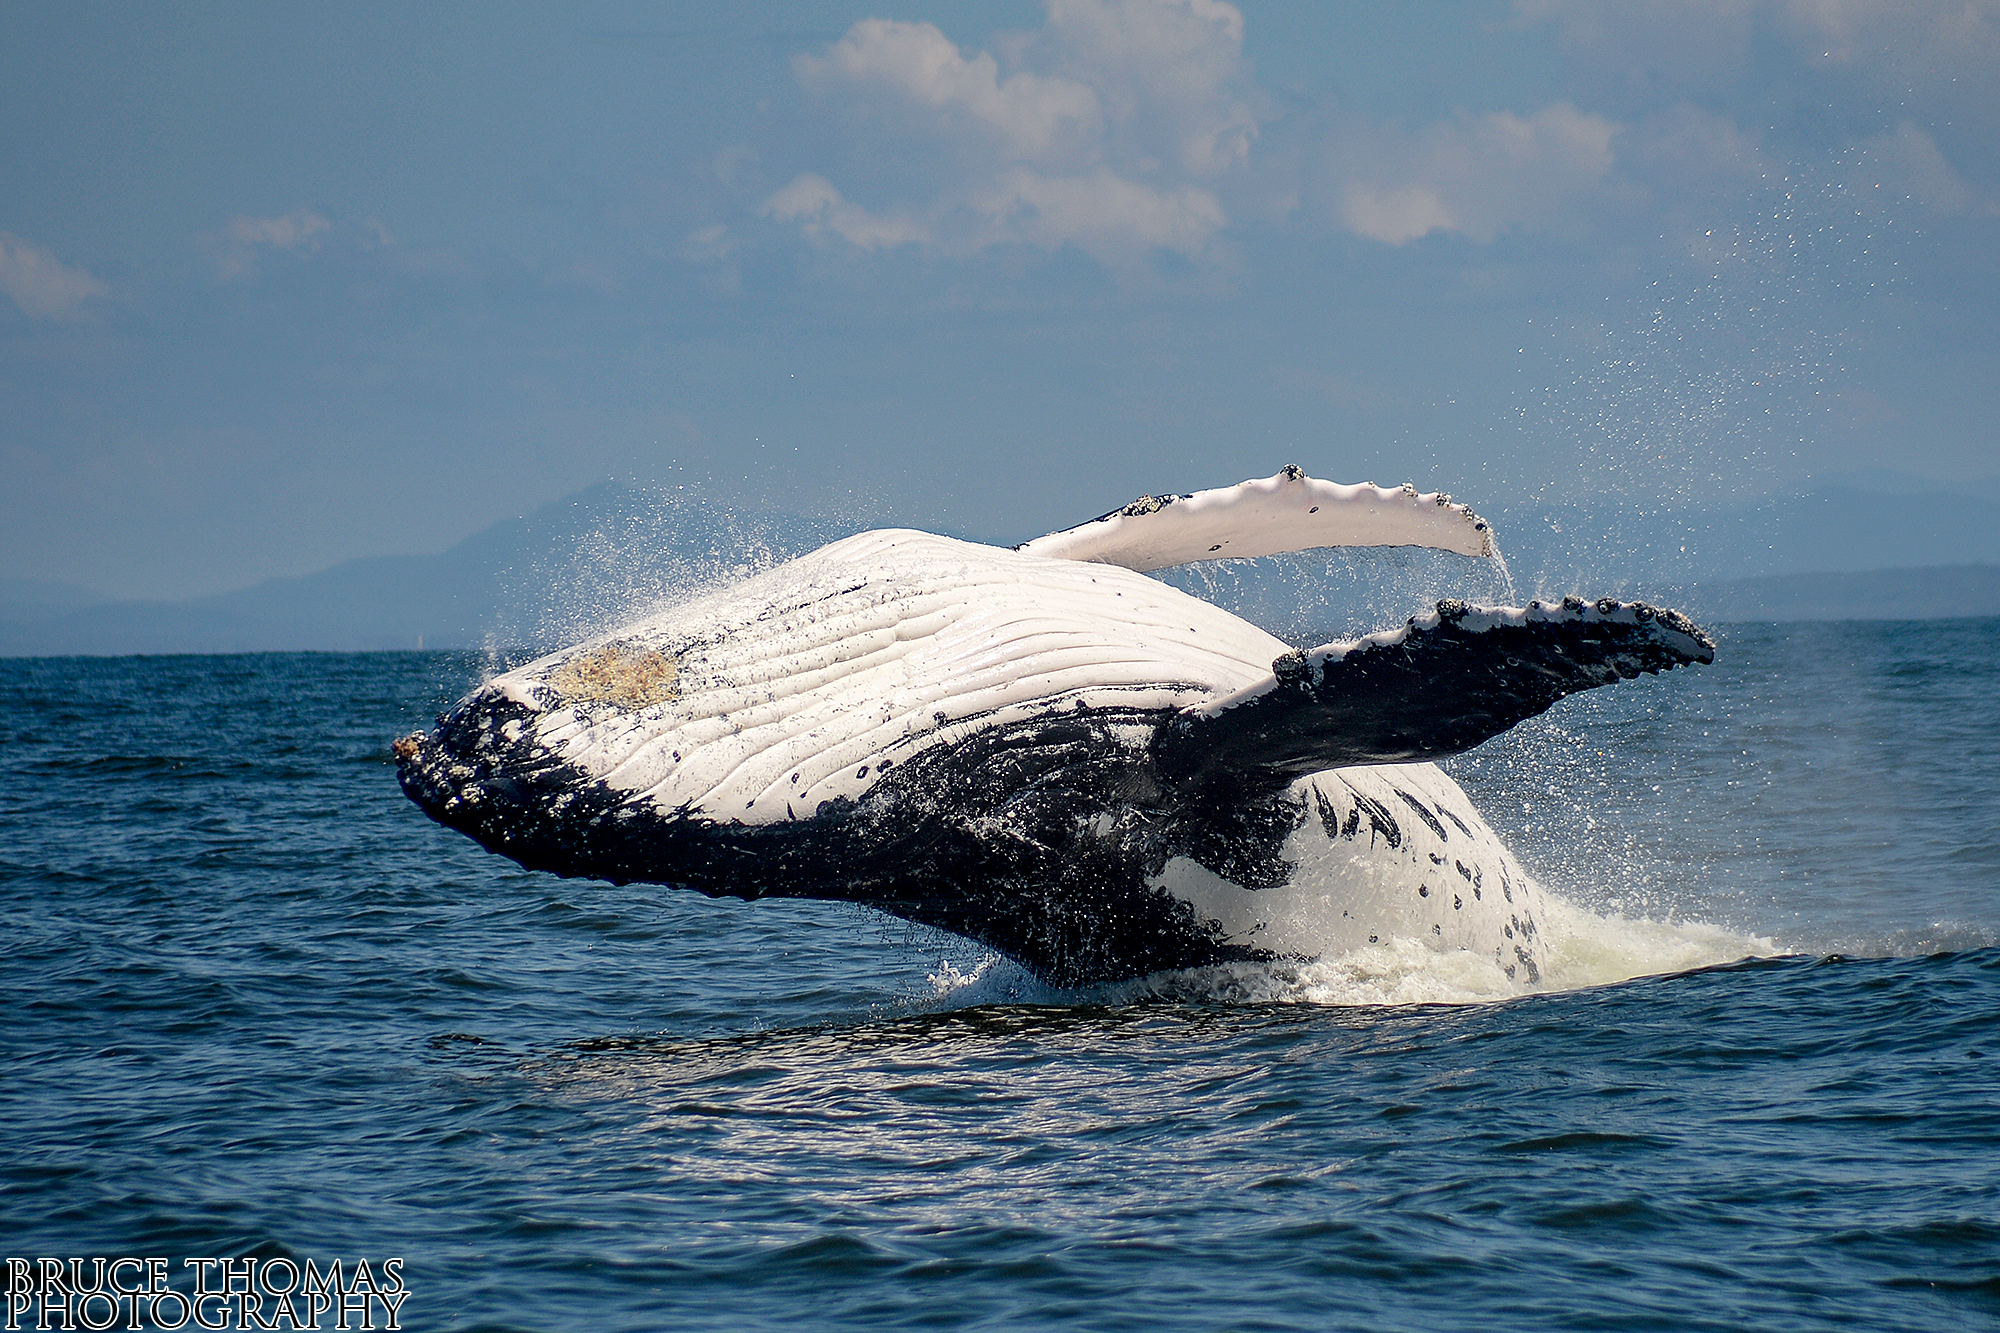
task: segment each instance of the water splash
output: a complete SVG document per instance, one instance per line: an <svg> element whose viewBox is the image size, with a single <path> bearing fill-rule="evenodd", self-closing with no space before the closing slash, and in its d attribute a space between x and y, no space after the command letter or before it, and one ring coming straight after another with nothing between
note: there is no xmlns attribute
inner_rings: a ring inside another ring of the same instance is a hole
<svg viewBox="0 0 2000 1333"><path fill-rule="evenodd" d="M1598 310L1536 315L1526 320L1513 405L1514 433L1546 461L1540 478L1508 474L1518 449L1497 446L1484 466L1501 515L1511 516L1525 583L1543 597L1623 591L1630 579L1657 585L1762 572L1741 567L1764 549L1743 530L1756 506L1823 469L1861 323L1900 271L1896 254L1917 235L1897 217L1908 204L1856 186L1865 174L1858 151L1830 164L1770 164L1740 195L1716 195L1662 236L1649 273L1624 291L1607 291Z"/></svg>
<svg viewBox="0 0 2000 1333"><path fill-rule="evenodd" d="M1512 575L1497 557L1473 558L1418 548L1319 548L1249 559L1212 560L1155 571L1152 577L1236 614L1288 643L1303 647L1367 634L1402 623L1409 616L1430 611L1440 598L1458 598L1475 603L1510 603L1514 593Z"/></svg>
<svg viewBox="0 0 2000 1333"><path fill-rule="evenodd" d="M1504 591L1502 601L1504 605L1519 606L1519 597L1513 574L1501 550L1496 537L1489 531L1490 557L1499 573Z"/></svg>
<svg viewBox="0 0 2000 1333"><path fill-rule="evenodd" d="M907 1005L920 1010L950 1010L1000 1004L1117 1006L1156 1001L1202 1004L1307 1004L1351 1007L1482 1004L1619 983L1642 977L1685 972L1784 952L1772 939L1740 934L1709 923L1599 915L1549 894L1541 925L1550 965L1538 983L1526 984L1510 979L1492 959L1465 951L1439 952L1420 940L1390 937L1382 943L1308 962L1241 963L1161 973L1115 984L1067 989L1048 986L1007 958L990 953L966 968L944 959L926 978L930 991L911 998Z"/></svg>
<svg viewBox="0 0 2000 1333"><path fill-rule="evenodd" d="M493 674L557 648L590 639L663 608L688 601L769 569L869 523L866 512L809 516L738 508L699 484L653 487L611 484L587 491L539 538L539 550L502 571L503 604L513 609L488 629L487 660Z"/></svg>

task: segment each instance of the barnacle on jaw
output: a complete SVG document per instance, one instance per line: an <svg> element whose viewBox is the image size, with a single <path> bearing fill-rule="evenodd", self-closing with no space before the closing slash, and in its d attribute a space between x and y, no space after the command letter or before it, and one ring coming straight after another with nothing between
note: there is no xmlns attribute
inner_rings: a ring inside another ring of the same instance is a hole
<svg viewBox="0 0 2000 1333"><path fill-rule="evenodd" d="M613 644L577 656L562 664L547 680L567 702L603 702L626 707L642 707L674 700L679 694L677 658L654 650L635 649Z"/></svg>

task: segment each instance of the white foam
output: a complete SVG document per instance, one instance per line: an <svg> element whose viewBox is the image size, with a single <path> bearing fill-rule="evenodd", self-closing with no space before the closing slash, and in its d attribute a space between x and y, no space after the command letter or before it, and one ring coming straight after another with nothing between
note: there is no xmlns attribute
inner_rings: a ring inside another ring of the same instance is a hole
<svg viewBox="0 0 2000 1333"><path fill-rule="evenodd" d="M1545 941L1548 951L1543 990L1569 990L1620 982L1644 976L1679 973L1754 957L1772 957L1787 952L1769 937L1745 936L1721 926L1697 920L1659 920L1595 914L1554 894L1547 895Z"/></svg>
<svg viewBox="0 0 2000 1333"><path fill-rule="evenodd" d="M1310 962L1242 963L1156 974L1127 982L1066 990L1044 985L1015 962L989 954L966 971L945 961L928 978L932 991L914 1002L923 1009L955 1009L997 1004L1130 1004L1156 1000L1214 1004L1303 1004L1352 1007L1479 1004L1614 984L1647 976L1674 974L1783 952L1774 942L1698 921L1659 921L1594 914L1551 893L1544 898L1543 933L1548 965L1536 984L1510 980L1490 957L1467 950L1437 951L1417 939L1396 937Z"/></svg>

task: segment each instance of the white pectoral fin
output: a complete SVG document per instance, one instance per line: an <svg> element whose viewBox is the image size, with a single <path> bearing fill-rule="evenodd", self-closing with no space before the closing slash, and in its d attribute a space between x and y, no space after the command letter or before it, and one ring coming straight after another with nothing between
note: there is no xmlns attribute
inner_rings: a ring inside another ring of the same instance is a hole
<svg viewBox="0 0 2000 1333"><path fill-rule="evenodd" d="M1172 780L1223 774L1271 786L1325 768L1434 760L1470 749L1573 693L1714 658L1714 644L1681 614L1638 603L1568 599L1563 604L1486 609L1448 601L1399 629L1279 657L1271 676L1237 692L1185 710L1160 727L1153 749L1163 775Z"/></svg>
<svg viewBox="0 0 2000 1333"><path fill-rule="evenodd" d="M1016 549L1036 555L1117 565L1143 572L1208 559L1247 558L1321 547L1356 546L1418 546L1478 557L1495 554L1490 529L1472 510L1440 493L1420 493L1410 486L1393 489L1368 484L1342 485L1308 477L1294 466L1272 476L1186 495L1149 496L1085 524L1034 539Z"/></svg>

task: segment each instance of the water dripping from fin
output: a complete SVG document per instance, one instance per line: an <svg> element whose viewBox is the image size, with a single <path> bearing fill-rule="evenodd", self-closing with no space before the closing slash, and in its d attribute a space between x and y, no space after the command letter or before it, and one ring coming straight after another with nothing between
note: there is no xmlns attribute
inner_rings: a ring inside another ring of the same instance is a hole
<svg viewBox="0 0 2000 1333"><path fill-rule="evenodd" d="M1498 543L1497 538L1489 526L1487 537L1491 550L1491 557L1501 576L1504 586L1502 604L1512 606L1518 604L1514 578Z"/></svg>

